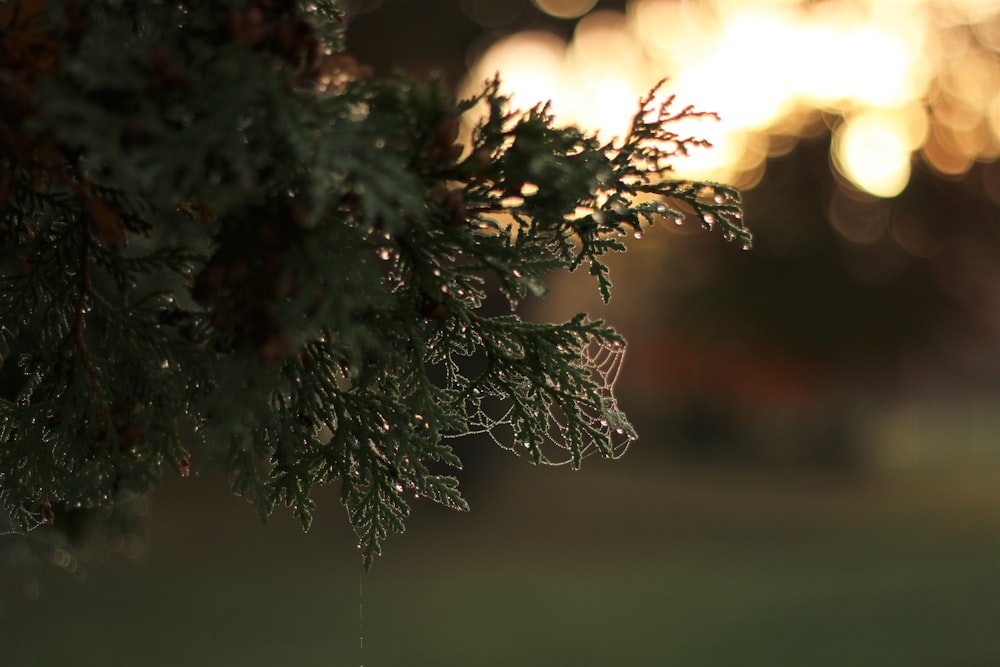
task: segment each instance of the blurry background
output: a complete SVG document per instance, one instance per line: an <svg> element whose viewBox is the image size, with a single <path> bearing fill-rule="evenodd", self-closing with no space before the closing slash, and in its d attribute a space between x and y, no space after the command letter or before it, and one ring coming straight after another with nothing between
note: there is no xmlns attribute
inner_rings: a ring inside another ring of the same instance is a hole
<svg viewBox="0 0 1000 667"><path fill-rule="evenodd" d="M603 307L587 276L557 277L547 300L530 304L525 316L553 321L585 310L614 324L631 342L616 392L641 436L620 462L586 461L582 470L537 469L475 441L462 445L471 514L457 515L423 504L359 589L359 559L334 492L320 499L320 516L307 536L283 514L261 527L250 505L228 496L220 479L171 480L150 502L143 538L53 558L65 575L0 579L0 665L39 665L149 665L667 665L679 667L923 665L929 667L1000 666L1000 3L995 0L762 2L662 0L351 0L350 51L384 75L399 67L422 78L437 70L463 96L497 71L521 107L549 98L560 121L583 124L608 138L622 134L640 96L665 76L679 103L718 112L723 120L690 126L716 146L677 164L678 174L742 186L755 249L745 253L691 221L654 227L624 256L613 258L614 299Z"/></svg>

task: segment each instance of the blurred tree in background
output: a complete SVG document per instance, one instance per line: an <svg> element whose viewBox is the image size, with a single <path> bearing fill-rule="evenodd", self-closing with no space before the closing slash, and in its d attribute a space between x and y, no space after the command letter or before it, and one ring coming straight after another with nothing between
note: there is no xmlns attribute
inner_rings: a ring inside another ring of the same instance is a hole
<svg viewBox="0 0 1000 667"><path fill-rule="evenodd" d="M556 125L545 104L514 112L494 80L457 106L441 84L375 77L342 50L344 20L338 4L276 0L182 3L24 1L0 7L2 95L0 340L4 348L0 435L0 501L13 529L25 530L148 493L167 469L186 477L192 469L221 469L265 517L284 503L309 527L315 486L336 482L369 567L388 531L401 531L413 496L464 509L457 480L441 466L461 467L448 440L478 433L539 463L579 465L589 453L616 458L636 435L612 395L624 341L611 328L580 313L559 324L528 323L511 313L526 295L542 296L551 271L586 267L607 302L611 286L603 256L657 220L691 217L747 249L750 241L735 190L715 183L667 178L674 160L702 142L672 131L673 124L705 115L650 94L640 101L627 134L617 142ZM465 144L458 142L461 117L472 110L481 115Z"/></svg>

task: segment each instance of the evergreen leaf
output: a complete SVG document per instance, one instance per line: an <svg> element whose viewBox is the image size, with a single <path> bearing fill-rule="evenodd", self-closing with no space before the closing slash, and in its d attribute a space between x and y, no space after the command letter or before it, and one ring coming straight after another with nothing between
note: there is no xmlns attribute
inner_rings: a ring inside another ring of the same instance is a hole
<svg viewBox="0 0 1000 667"><path fill-rule="evenodd" d="M738 192L724 185L672 179L672 161L704 143L673 132L675 122L704 114L656 99L659 87L642 100L625 139L607 144L577 127L558 127L547 104L516 111L495 78L470 98L455 103L439 79L420 85L404 77L377 78L343 51L343 15L337 2L140 2L136 0L50 1L48 12L23 21L27 0L0 4L0 98L0 506L16 526L26 531L70 508L98 509L147 493L170 471L217 470L266 517L281 503L309 528L317 485L337 484L368 568L390 533L404 530L409 493L455 509L469 509L455 477L440 471L462 467L452 441L481 435L539 464L579 465L590 454L616 459L637 435L613 396L625 343L613 329L582 314L562 323L527 322L514 312L523 298L545 296L550 274L586 266L606 303L613 287L605 256L658 221L688 214L748 248ZM464 137L461 122L473 118L474 128Z"/></svg>

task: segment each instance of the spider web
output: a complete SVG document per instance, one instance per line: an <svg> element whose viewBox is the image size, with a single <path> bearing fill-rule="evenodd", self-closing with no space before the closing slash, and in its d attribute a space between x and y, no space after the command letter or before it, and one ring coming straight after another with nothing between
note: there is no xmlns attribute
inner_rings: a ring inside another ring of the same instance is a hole
<svg viewBox="0 0 1000 667"><path fill-rule="evenodd" d="M21 528L15 525L13 520L7 512L0 508L0 537L12 535L25 535L47 524L46 520L41 520L31 525Z"/></svg>
<svg viewBox="0 0 1000 667"><path fill-rule="evenodd" d="M498 446L522 456L531 455L540 463L553 466L578 465L579 461L596 453L606 458L617 459L625 454L630 444L637 437L634 429L618 406L614 391L625 357L625 346L615 341L592 341L580 349L576 366L589 372L592 388L580 388L571 395L574 412L572 420L555 402L548 405L547 422L542 443L530 443L519 433L514 402L506 392L498 391L496 395L476 401L468 419L468 429L464 433L445 436L486 435ZM527 396L532 388L526 377L509 384L521 396ZM572 438L573 431L583 438L574 449Z"/></svg>

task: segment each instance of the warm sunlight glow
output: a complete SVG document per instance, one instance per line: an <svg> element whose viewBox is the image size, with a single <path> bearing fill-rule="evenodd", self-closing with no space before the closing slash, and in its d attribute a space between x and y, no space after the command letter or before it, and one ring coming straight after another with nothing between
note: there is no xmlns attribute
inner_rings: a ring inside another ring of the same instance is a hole
<svg viewBox="0 0 1000 667"><path fill-rule="evenodd" d="M820 3L797 0L630 0L624 13L606 10L587 13L596 3L591 0L533 0L545 12L562 18L580 16L569 44L546 32L528 32L504 38L489 49L471 71L466 85L473 88L498 70L520 107L551 98L559 122L578 123L608 138L624 133L638 98L663 76L671 77L667 89L679 102L719 113L722 121L693 123L682 131L711 141L713 149L696 152L676 165L680 174L753 185L765 170L767 157L790 151L800 132L813 132L824 123L835 129L832 159L839 172L853 187L879 197L893 197L907 187L912 159L920 160L945 177L962 176L974 162L1000 158L1000 0L828 0Z"/></svg>
<svg viewBox="0 0 1000 667"><path fill-rule="evenodd" d="M608 140L615 136L621 136L627 131L629 121L636 108L636 100L648 90L653 83L643 79L645 68L644 56L622 13L608 11L599 11L585 17L578 22L567 52L566 79L572 82L569 94L573 100L567 112L567 117L585 127L597 129L603 139Z"/></svg>
<svg viewBox="0 0 1000 667"><path fill-rule="evenodd" d="M838 170L857 187L880 197L892 197L900 193L909 180L911 148L905 130L892 117L871 113L865 113L850 119L838 129L834 136L834 162Z"/></svg>
<svg viewBox="0 0 1000 667"><path fill-rule="evenodd" d="M501 40L488 49L469 77L471 88L479 88L483 81L492 78L497 72L501 72L505 92L511 95L515 106L526 108L547 100L553 101L553 109L560 109L564 79L566 45L562 40L550 33L540 31L519 33Z"/></svg>
<svg viewBox="0 0 1000 667"><path fill-rule="evenodd" d="M686 100L697 100L700 107L715 111L724 118L726 126L733 129L764 128L786 111L790 103L786 63L795 55L787 51L787 41L791 31L774 16L745 14L733 20L722 35L715 53L698 63L677 73L670 88Z"/></svg>

